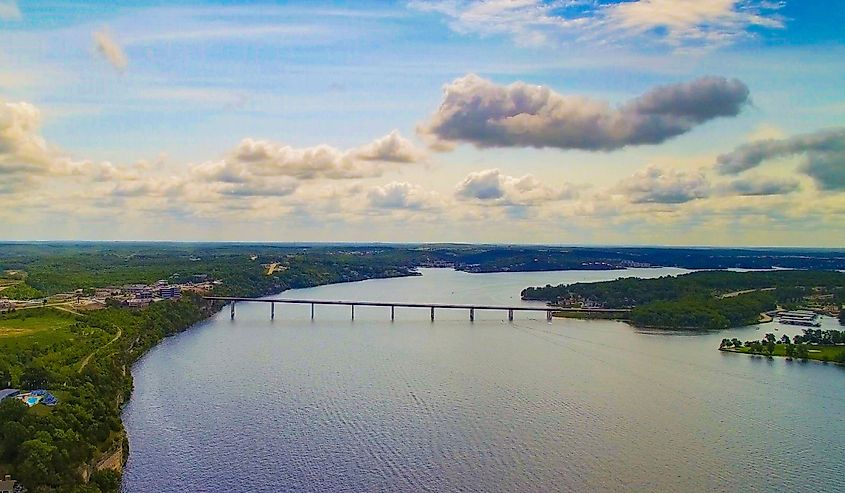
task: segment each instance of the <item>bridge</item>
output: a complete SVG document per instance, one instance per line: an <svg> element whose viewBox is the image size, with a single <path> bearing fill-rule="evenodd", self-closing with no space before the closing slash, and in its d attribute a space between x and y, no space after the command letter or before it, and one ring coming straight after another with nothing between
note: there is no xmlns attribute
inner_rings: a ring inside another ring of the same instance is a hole
<svg viewBox="0 0 845 493"><path fill-rule="evenodd" d="M237 303L251 302L262 303L269 303L271 319L275 318L275 304L289 304L310 305L311 311L311 318L315 319L315 305L348 306L351 310L351 319L355 320L355 310L356 306L381 307L390 308L390 319L395 321L395 311L396 307L407 308L418 308L429 309L431 320L435 321L435 309L450 309L467 310L469 314L469 321L475 321L475 310L500 311L506 311L508 315L508 320L513 321L515 312L537 312L546 313L546 320L552 320L553 312L602 313L628 313L626 309L604 309L566 308L542 306L533 307L527 306L512 306L434 303L414 303L392 302L297 299L252 298L216 296L206 296L204 299L229 303L231 319L235 318L235 307Z"/></svg>

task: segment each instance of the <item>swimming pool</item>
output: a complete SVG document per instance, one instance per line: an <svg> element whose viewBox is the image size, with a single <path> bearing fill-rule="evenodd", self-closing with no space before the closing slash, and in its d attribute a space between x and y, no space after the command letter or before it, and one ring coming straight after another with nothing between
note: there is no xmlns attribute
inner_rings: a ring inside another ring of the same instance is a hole
<svg viewBox="0 0 845 493"><path fill-rule="evenodd" d="M31 407L39 403L42 398L41 396L33 396L31 395L25 398L25 403L30 407Z"/></svg>

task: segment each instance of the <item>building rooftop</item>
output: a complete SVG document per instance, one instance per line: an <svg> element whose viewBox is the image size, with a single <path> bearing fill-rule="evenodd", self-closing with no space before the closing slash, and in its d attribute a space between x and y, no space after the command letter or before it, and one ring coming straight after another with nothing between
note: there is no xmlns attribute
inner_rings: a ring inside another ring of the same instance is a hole
<svg viewBox="0 0 845 493"><path fill-rule="evenodd" d="M0 481L0 492L11 492L15 490L16 481L11 479L11 476L5 475L4 479Z"/></svg>
<svg viewBox="0 0 845 493"><path fill-rule="evenodd" d="M18 394L20 390L14 389L2 389L4 390L0 390L0 400L2 400L8 397L14 396Z"/></svg>

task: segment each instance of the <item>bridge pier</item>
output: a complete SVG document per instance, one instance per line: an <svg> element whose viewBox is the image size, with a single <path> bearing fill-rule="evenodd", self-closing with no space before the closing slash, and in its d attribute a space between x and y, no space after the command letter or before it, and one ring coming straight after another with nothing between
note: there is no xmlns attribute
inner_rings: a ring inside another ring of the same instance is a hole
<svg viewBox="0 0 845 493"><path fill-rule="evenodd" d="M395 319L395 305L391 305L390 315L391 317L391 321L394 321Z"/></svg>
<svg viewBox="0 0 845 493"><path fill-rule="evenodd" d="M311 319L314 320L315 316L315 304L313 303L311 303Z"/></svg>
<svg viewBox="0 0 845 493"><path fill-rule="evenodd" d="M474 322L475 318L475 315L474 308L470 308L469 313L469 318L471 322Z"/></svg>
<svg viewBox="0 0 845 493"><path fill-rule="evenodd" d="M355 304L351 305L351 318L354 322L355 317Z"/></svg>
<svg viewBox="0 0 845 493"><path fill-rule="evenodd" d="M275 303L271 303L271 319L272 321L275 317Z"/></svg>
<svg viewBox="0 0 845 493"><path fill-rule="evenodd" d="M432 306L430 309L431 322L435 320L435 308Z"/></svg>
<svg viewBox="0 0 845 493"><path fill-rule="evenodd" d="M546 312L547 318L546 316L547 321L551 322L553 317L553 313L552 311L548 311Z"/></svg>
<svg viewBox="0 0 845 493"><path fill-rule="evenodd" d="M508 320L509 322L513 322L514 318L514 311L513 309L509 309L508 312Z"/></svg>
<svg viewBox="0 0 845 493"><path fill-rule="evenodd" d="M235 306L236 302L234 301L232 301L230 309L230 317L233 321L235 317Z"/></svg>

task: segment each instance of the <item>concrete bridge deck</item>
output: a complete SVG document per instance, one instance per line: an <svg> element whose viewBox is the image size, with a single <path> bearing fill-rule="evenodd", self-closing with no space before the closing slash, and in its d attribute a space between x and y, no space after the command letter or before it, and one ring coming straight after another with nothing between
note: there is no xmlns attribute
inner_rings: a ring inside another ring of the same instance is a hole
<svg viewBox="0 0 845 493"><path fill-rule="evenodd" d="M551 320L554 312L621 313L627 313L628 310L620 309L607 309L565 308L545 306L510 306L475 304L427 303L333 300L291 299L287 298L258 298L211 296L206 296L205 299L230 303L231 309L231 318L235 317L235 305L240 302L271 303L271 318L275 317L275 303L311 305L311 319L315 317L315 305L351 306L351 316L354 320L356 306L384 307L390 308L391 321L395 319L395 308L425 308L430 310L431 320L435 320L435 309L459 309L468 310L470 321L474 320L476 310L499 311L507 311L509 320L513 321L514 311L541 312L546 313L547 320Z"/></svg>

